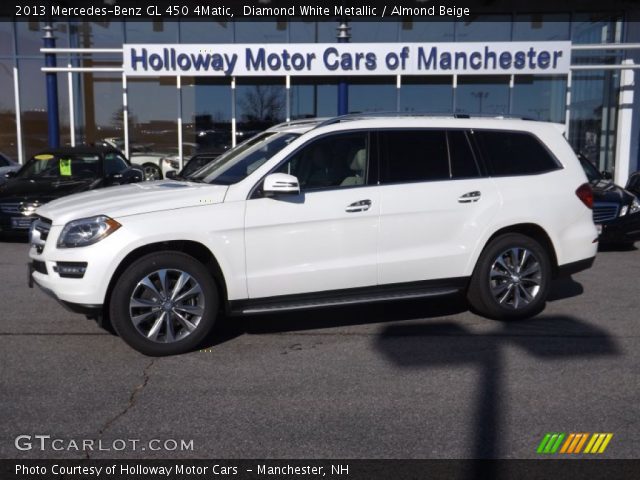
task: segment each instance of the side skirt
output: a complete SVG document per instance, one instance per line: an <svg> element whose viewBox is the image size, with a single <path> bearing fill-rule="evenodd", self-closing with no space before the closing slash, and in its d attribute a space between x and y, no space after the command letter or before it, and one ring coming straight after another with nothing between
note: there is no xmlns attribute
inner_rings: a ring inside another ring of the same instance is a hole
<svg viewBox="0 0 640 480"><path fill-rule="evenodd" d="M337 290L251 299L235 300L228 302L227 311L230 315L242 315L272 313L284 311L291 311L340 306L354 305L366 303L393 301L442 296L457 293L466 289L469 281L469 277L457 277L445 279L425 281Z"/></svg>

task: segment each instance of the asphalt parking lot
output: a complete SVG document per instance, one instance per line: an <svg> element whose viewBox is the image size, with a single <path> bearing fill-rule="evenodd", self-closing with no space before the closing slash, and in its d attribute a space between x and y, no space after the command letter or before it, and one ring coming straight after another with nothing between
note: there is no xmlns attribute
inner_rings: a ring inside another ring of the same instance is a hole
<svg viewBox="0 0 640 480"><path fill-rule="evenodd" d="M466 311L464 300L454 298L226 320L208 349L177 357L153 359L142 356L82 316L69 313L38 290L26 288L26 243L2 242L0 248L0 456L4 458L320 458L536 458L536 447L546 432L612 432L614 436L602 458L635 458L640 444L640 254L639 250L600 252L593 269L558 283L544 313L532 320L508 323L486 320ZM16 450L15 437L26 434L78 440L95 439L110 447L115 439L193 439L192 451L90 451Z"/></svg>

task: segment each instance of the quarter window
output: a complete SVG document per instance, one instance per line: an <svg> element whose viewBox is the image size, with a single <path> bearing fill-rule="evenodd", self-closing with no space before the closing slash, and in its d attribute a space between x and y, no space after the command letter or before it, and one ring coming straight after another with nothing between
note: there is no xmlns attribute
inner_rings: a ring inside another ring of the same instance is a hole
<svg viewBox="0 0 640 480"><path fill-rule="evenodd" d="M357 186L366 184L367 168L369 155L368 136L366 132L351 133L330 135L319 139L305 146L278 168L277 173L286 173L297 177L302 190L309 190L325 188Z"/></svg>
<svg viewBox="0 0 640 480"><path fill-rule="evenodd" d="M492 131L477 131L473 134L479 144L491 176L510 176L536 174L558 169L559 165L555 159L536 137L528 133L522 132Z"/></svg>

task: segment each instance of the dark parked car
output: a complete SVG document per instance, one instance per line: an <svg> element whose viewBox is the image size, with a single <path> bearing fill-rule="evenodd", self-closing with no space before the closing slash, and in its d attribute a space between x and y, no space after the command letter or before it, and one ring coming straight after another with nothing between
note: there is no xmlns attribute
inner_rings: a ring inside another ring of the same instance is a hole
<svg viewBox="0 0 640 480"><path fill-rule="evenodd" d="M635 195L640 198L640 170L631 175L629 179L625 188L629 191Z"/></svg>
<svg viewBox="0 0 640 480"><path fill-rule="evenodd" d="M5 183L7 179L6 175L10 172L15 172L20 169L20 164L16 162L7 156L0 152L0 184Z"/></svg>
<svg viewBox="0 0 640 480"><path fill-rule="evenodd" d="M592 187L594 200L593 205L593 215L594 221L600 232L600 244L606 244L630 245L640 239L640 203L637 197L630 192L617 185L600 173L592 163L583 156L579 155L580 161Z"/></svg>
<svg viewBox="0 0 640 480"><path fill-rule="evenodd" d="M187 179L194 173L207 164L221 155L224 151L215 152L201 153L192 156L190 159L179 173L170 170L167 174L167 178L176 178Z"/></svg>
<svg viewBox="0 0 640 480"><path fill-rule="evenodd" d="M35 217L34 213L36 208L52 200L66 195L109 186L143 181L143 172L138 167L133 167L117 149L100 147L73 147L48 150L35 155L17 172L9 173L9 180L0 187L0 233L26 233Z"/></svg>

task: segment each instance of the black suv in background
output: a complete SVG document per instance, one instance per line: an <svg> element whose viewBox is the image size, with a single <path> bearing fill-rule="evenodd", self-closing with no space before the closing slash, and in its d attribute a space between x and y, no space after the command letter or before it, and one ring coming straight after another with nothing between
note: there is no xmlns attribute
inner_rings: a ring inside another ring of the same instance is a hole
<svg viewBox="0 0 640 480"><path fill-rule="evenodd" d="M7 182L0 186L0 235L6 233L27 233L35 217L34 212L40 206L52 200L71 194L104 187L141 181L144 177L142 170L131 166L121 152L113 148L82 146L47 150L35 155L18 171L7 174Z"/></svg>
<svg viewBox="0 0 640 480"><path fill-rule="evenodd" d="M593 206L593 215L594 221L600 233L599 239L601 244L631 245L636 241L640 240L640 203L637 197L630 192L619 186L599 172L590 161L580 154L579 159L592 187L594 199Z"/></svg>

